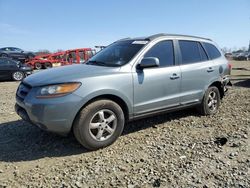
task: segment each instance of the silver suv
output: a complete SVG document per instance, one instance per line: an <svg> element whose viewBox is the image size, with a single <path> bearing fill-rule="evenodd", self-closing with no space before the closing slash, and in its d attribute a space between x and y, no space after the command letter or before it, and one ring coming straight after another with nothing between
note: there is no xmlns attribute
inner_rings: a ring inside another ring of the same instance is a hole
<svg viewBox="0 0 250 188"><path fill-rule="evenodd" d="M196 106L202 115L208 115L216 113L229 83L230 65L214 42L208 39L198 37L179 35L159 34L148 37L140 38L128 38L117 41L102 50L89 60L86 64L61 67L40 72L26 78L20 85L16 94L16 111L23 119L32 123L45 130L55 132L64 135L73 130L76 139L85 147L92 150L110 145L121 135L125 122L139 118L164 112Z"/></svg>

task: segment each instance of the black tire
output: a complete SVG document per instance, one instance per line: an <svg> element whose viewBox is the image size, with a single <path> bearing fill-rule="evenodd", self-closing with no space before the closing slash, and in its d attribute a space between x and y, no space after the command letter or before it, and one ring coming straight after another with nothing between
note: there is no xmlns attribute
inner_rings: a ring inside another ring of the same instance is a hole
<svg viewBox="0 0 250 188"><path fill-rule="evenodd" d="M203 115L212 115L216 113L217 113L221 101L219 89L217 87L213 86L212 86L208 88L204 95L202 102L198 108L198 109L202 116Z"/></svg>
<svg viewBox="0 0 250 188"><path fill-rule="evenodd" d="M4 54L6 53L2 54L1 53L0 57L7 58L8 56L8 54Z"/></svg>
<svg viewBox="0 0 250 188"><path fill-rule="evenodd" d="M24 73L20 71L15 71L17 72L13 72L12 75L12 79L15 81L21 81L25 78L25 74Z"/></svg>
<svg viewBox="0 0 250 188"><path fill-rule="evenodd" d="M94 150L108 146L115 142L121 134L123 130L125 121L124 114L120 106L116 103L110 100L103 99L103 100L94 101L81 110L81 111L77 116L74 123L73 127L73 131L76 138L84 147L90 150ZM98 135L102 131L102 136L99 140L97 139ZM117 118L106 124L106 120L108 122L110 117L110 121L113 117ZM114 132L107 131L107 125ZM93 128L90 124L93 124L97 128ZM103 120L99 113L102 114L103 110ZM110 116L106 115L110 113ZM112 135L106 135L110 133Z"/></svg>
<svg viewBox="0 0 250 188"><path fill-rule="evenodd" d="M42 64L38 62L36 63L35 63L34 67L36 68L34 69L41 70L42 68Z"/></svg>
<svg viewBox="0 0 250 188"><path fill-rule="evenodd" d="M46 62L44 65L45 69L47 69L52 68L52 64L50 62Z"/></svg>

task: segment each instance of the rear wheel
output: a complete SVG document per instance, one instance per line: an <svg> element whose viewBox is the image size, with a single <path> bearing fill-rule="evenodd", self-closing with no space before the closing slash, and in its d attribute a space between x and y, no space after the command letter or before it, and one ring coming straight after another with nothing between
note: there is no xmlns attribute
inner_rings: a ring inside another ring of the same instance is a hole
<svg viewBox="0 0 250 188"><path fill-rule="evenodd" d="M77 140L87 149L94 150L105 147L111 144L116 141L121 134L123 130L124 124L125 123L124 114L120 106L116 103L112 101L108 100L99 100L90 104L83 109L76 118L73 128L74 134Z"/></svg>
<svg viewBox="0 0 250 188"><path fill-rule="evenodd" d="M23 72L19 71L17 71L12 74L12 79L16 81L20 81L24 79L25 76Z"/></svg>
<svg viewBox="0 0 250 188"><path fill-rule="evenodd" d="M45 69L47 69L52 68L52 64L50 62L46 62L44 65Z"/></svg>
<svg viewBox="0 0 250 188"><path fill-rule="evenodd" d="M208 91L206 91L201 104L198 108L201 114L204 115L210 115L215 114L218 110L220 103L220 93L217 87L213 86L210 87L206 90Z"/></svg>
<svg viewBox="0 0 250 188"><path fill-rule="evenodd" d="M38 63L35 63L34 67L36 67L34 68L38 70L42 69L42 64L37 62Z"/></svg>

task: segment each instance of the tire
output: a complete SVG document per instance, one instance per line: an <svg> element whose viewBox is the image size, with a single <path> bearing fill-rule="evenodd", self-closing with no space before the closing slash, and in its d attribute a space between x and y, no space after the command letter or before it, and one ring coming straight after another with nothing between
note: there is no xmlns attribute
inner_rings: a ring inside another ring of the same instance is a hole
<svg viewBox="0 0 250 188"><path fill-rule="evenodd" d="M1 55L0 57L7 58L8 56L8 54L4 54L6 53L2 54Z"/></svg>
<svg viewBox="0 0 250 188"><path fill-rule="evenodd" d="M110 100L102 100L94 101L81 110L81 111L77 116L74 123L73 127L73 131L76 138L81 145L90 150L96 150L110 145L116 141L121 134L123 130L125 121L124 114L120 106L116 103Z"/></svg>
<svg viewBox="0 0 250 188"><path fill-rule="evenodd" d="M44 65L45 69L47 69L52 68L52 64L50 62L46 62Z"/></svg>
<svg viewBox="0 0 250 188"><path fill-rule="evenodd" d="M212 86L208 88L204 95L202 102L198 108L198 109L202 116L203 115L212 115L216 113L217 113L221 101L219 89L217 87L213 86Z"/></svg>
<svg viewBox="0 0 250 188"><path fill-rule="evenodd" d="M15 81L19 81L23 80L25 76L23 72L19 71L15 71L17 72L13 72L12 75L12 79Z"/></svg>
<svg viewBox="0 0 250 188"><path fill-rule="evenodd" d="M42 64L37 62L37 63L34 64L35 69L40 70L42 69Z"/></svg>

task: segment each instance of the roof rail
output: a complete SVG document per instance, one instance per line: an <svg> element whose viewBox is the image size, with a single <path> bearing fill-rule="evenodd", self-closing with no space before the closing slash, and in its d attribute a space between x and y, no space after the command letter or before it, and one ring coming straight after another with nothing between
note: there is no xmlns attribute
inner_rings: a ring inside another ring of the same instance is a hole
<svg viewBox="0 0 250 188"><path fill-rule="evenodd" d="M123 38L116 41L114 42L117 42L127 40L132 38L129 37L125 37L127 38Z"/></svg>
<svg viewBox="0 0 250 188"><path fill-rule="evenodd" d="M152 35L146 38L146 39L151 40L153 40L159 37L166 36L171 36L176 37L174 36L179 37L190 37L200 39L210 40L211 42L211 39L201 37L189 35L174 34L159 33L159 34Z"/></svg>

